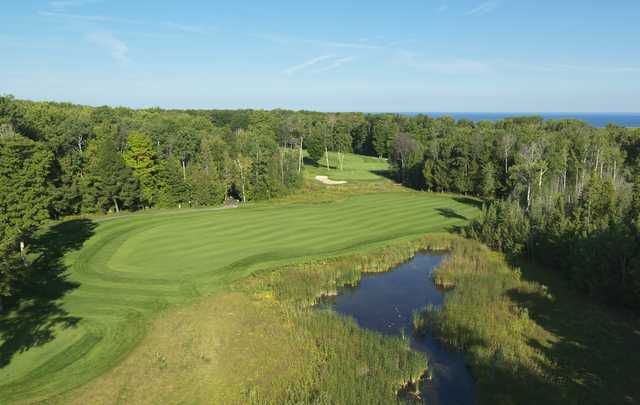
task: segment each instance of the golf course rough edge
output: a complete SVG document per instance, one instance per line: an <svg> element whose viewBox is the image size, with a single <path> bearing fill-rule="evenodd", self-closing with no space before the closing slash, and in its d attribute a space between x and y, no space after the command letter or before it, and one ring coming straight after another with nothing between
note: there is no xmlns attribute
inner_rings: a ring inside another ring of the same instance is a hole
<svg viewBox="0 0 640 405"><path fill-rule="evenodd" d="M78 319L72 328L55 324L51 329L52 339L14 354L7 365L0 370L0 403L29 402L46 399L79 386L113 368L142 338L146 321L160 310L192 302L198 297L223 291L231 283L259 270L315 258L338 256L365 250L390 241L447 231L452 227L462 225L480 212L477 206L462 198L421 193L391 192L356 196L334 203L281 205L260 204L235 210L193 212L158 216L148 215L98 223L78 219L77 226L90 226L92 235L79 250L69 252L60 260L66 268L65 280L76 286L65 292L59 303L66 316ZM39 321L46 326L50 320L44 318Z"/></svg>

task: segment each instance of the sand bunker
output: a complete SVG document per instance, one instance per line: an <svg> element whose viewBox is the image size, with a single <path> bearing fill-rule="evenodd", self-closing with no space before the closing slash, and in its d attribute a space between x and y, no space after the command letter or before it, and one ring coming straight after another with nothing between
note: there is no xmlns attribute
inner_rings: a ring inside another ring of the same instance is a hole
<svg viewBox="0 0 640 405"><path fill-rule="evenodd" d="M345 184L348 182L344 181L334 181L329 179L328 176L316 176L315 179L327 185L336 185Z"/></svg>

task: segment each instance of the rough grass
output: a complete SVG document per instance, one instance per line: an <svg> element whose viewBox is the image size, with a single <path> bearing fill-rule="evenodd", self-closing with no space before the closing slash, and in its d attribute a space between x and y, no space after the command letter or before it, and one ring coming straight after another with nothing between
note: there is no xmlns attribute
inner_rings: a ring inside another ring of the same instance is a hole
<svg viewBox="0 0 640 405"><path fill-rule="evenodd" d="M428 366L425 356L410 349L408 340L386 337L360 328L352 321L329 311L310 308L317 296L334 292L338 286L358 283L362 273L383 271L411 257L419 250L440 250L450 244L451 235L431 235L412 241L393 243L367 255L358 254L265 270L233 284L230 292L200 300L192 305L165 312L154 322L151 331L126 360L110 372L65 398L63 402L85 403L179 403L272 404L304 403L327 404L387 404L396 402L398 389L410 383L415 383Z"/></svg>
<svg viewBox="0 0 640 405"><path fill-rule="evenodd" d="M355 404L360 399L372 404L394 403L396 392L404 380L417 378L426 366L425 356L410 350L406 341L384 337L361 329L353 322L332 313L283 307L273 302L261 301L240 293L225 293L164 314L155 322L149 334L119 366L79 390L59 400L65 403L90 404L119 403L154 404L188 403L193 404L217 403L222 404Z"/></svg>
<svg viewBox="0 0 640 405"><path fill-rule="evenodd" d="M0 361L0 403L45 400L79 386L108 371L121 362L146 334L147 320L162 310L197 301L203 297L226 291L230 284L262 269L361 252L385 245L388 241L408 239L430 232L441 232L464 223L479 212L477 208L466 201L450 197L407 192L363 195L321 204L266 204L226 211L206 211L164 212L95 223L85 220L78 220L53 227L43 234L39 246L41 257L42 280L31 286L32 299L23 301L18 309L0 319ZM180 353L160 344L161 349L146 353L141 361L162 364L183 361L169 357ZM190 341L190 335L168 320L168 326L159 330ZM207 389L186 386L175 393L185 392L185 397L208 395ZM260 305L255 311L273 312L278 319L281 308L264 308ZM265 324L255 326L267 335L277 333ZM189 380L189 359L184 362L185 382ZM239 336L253 329L240 328L233 331ZM197 348L209 344L200 342L196 336L193 343ZM128 389L124 389L125 399L134 394Z"/></svg>
<svg viewBox="0 0 640 405"><path fill-rule="evenodd" d="M451 346L464 351L478 386L480 404L634 404L640 402L640 378L636 370L640 360L640 322L592 303L570 291L561 279L549 271L520 264L519 268L510 267L503 257L490 251L476 242L459 240L453 243L451 256L436 270L435 279L439 285L452 289L447 296L442 310L430 309L413 317L415 328L434 328L437 336Z"/></svg>

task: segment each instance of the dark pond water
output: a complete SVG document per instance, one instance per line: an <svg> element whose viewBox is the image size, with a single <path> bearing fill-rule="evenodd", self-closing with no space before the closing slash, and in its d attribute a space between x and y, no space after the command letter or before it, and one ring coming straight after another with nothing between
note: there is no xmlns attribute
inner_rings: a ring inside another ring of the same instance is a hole
<svg viewBox="0 0 640 405"><path fill-rule="evenodd" d="M403 330L408 335L412 336L412 315L414 310L421 309L430 304L437 306L442 305L444 296L443 292L437 289L432 280L432 272L443 260L445 256L419 253L411 260L386 273L367 274L363 275L360 285L353 288L341 288L337 296L325 300L323 304L344 315L351 316L362 327L389 335L400 336ZM412 338L412 348L427 353L430 368L433 374L432 381L423 383L421 387L425 403L447 405L475 404L475 387L469 371L466 367L461 353L446 349L431 335L421 338Z"/></svg>

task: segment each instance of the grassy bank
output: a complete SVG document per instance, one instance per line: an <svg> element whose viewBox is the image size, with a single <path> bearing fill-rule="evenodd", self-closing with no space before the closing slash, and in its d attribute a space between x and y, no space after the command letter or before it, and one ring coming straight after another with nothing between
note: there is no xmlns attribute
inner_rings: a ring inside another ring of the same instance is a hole
<svg viewBox="0 0 640 405"><path fill-rule="evenodd" d="M448 293L443 310L429 310L414 319L417 328L432 328L446 344L464 351L478 386L479 402L483 404L535 404L546 403L569 404L632 404L640 402L640 379L636 370L640 360L640 322L621 314L591 303L571 291L561 279L548 270L533 267L519 263L516 267L508 265L504 258L473 241L457 240L452 245L452 255L436 271L436 282L444 287L453 289Z"/></svg>
<svg viewBox="0 0 640 405"><path fill-rule="evenodd" d="M232 404L289 404L306 403L329 404L353 404L362 399L372 404L386 404L395 402L395 393L404 381L417 378L426 365L424 357L410 350L406 341L391 339L359 329L353 322L330 313L283 306L239 293L225 293L182 308L163 313L153 322L147 335L126 359L112 370L82 388L58 399L59 403L94 404L134 403L140 404L175 403L205 404L209 403Z"/></svg>

